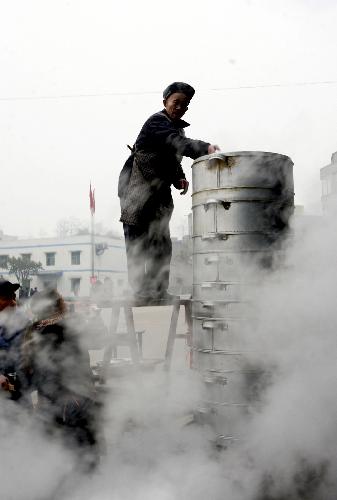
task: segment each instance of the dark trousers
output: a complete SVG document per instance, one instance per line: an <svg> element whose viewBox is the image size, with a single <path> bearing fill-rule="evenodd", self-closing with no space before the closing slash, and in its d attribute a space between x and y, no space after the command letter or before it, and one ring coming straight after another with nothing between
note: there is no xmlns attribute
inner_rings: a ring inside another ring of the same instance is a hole
<svg viewBox="0 0 337 500"><path fill-rule="evenodd" d="M145 226L141 227L139 226L123 224L126 248L129 284L134 292L144 295L159 295L167 291L169 284L169 276L172 247L169 228L169 223L170 217L165 217L150 222Z"/></svg>

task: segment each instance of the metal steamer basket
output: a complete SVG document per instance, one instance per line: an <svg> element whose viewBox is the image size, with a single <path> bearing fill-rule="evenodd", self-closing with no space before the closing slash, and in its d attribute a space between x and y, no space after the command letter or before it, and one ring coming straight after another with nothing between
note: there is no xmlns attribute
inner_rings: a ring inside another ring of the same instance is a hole
<svg viewBox="0 0 337 500"><path fill-rule="evenodd" d="M198 159L192 164L193 190L192 200L193 222L193 313L192 366L201 373L204 383L204 392L198 413L200 419L213 425L216 433L223 439L239 438L243 424L257 405L259 397L257 387L261 387L262 372L259 367L248 362L254 329L255 313L252 307L251 300L256 289L256 270L271 267L274 259L281 253L280 244L290 216L293 212L294 194L292 162L289 157L275 153L257 152L235 152L205 156Z"/></svg>

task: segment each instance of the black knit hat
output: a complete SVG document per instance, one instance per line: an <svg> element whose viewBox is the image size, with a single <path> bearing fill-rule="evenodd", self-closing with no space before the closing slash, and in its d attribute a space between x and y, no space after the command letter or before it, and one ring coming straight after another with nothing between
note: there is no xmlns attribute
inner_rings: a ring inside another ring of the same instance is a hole
<svg viewBox="0 0 337 500"><path fill-rule="evenodd" d="M164 90L163 94L163 98L166 99L171 95L178 92L184 94L191 100L195 93L195 91L193 87L186 83L182 82L175 82L171 84Z"/></svg>
<svg viewBox="0 0 337 500"><path fill-rule="evenodd" d="M14 284L8 281L4 280L0 280L0 295L1 297L10 298L15 298L15 292L20 286L18 283Z"/></svg>

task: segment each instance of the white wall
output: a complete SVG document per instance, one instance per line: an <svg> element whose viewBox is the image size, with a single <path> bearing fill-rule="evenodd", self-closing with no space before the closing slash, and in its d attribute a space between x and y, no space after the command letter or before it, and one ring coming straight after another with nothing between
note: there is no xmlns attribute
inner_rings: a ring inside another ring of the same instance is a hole
<svg viewBox="0 0 337 500"><path fill-rule="evenodd" d="M24 240L0 241L0 256L5 255L18 257L24 254L31 254L32 260L41 262L43 269L38 276L32 277L31 286L41 289L44 282L50 279L57 279L57 288L63 296L71 296L71 279L80 278L80 285L79 296L88 296L90 291L91 261L91 248L90 235L84 235L61 238L47 238ZM127 272L124 240L116 238L111 238L95 236L95 244L106 243L109 247L100 255L95 255L95 275L103 282L104 278L109 277L112 281L114 287L119 293L127 287ZM75 251L80 251L80 265L71 264L71 253ZM55 253L55 265L46 265L46 253ZM15 277L9 276L5 269L0 269L0 273L7 279L11 279L15 281Z"/></svg>

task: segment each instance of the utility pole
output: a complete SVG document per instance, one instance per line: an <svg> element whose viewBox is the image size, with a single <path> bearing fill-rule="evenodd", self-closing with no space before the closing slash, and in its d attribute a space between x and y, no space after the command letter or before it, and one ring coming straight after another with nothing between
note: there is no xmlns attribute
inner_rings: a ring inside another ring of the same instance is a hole
<svg viewBox="0 0 337 500"><path fill-rule="evenodd" d="M92 214L91 217L91 278L94 278L95 276L95 243L94 224L94 214Z"/></svg>
<svg viewBox="0 0 337 500"><path fill-rule="evenodd" d="M89 196L90 200L91 222L91 276L90 280L91 284L94 284L95 280L95 228L94 224L95 206L95 189L92 190L91 185L91 181L90 183L90 187Z"/></svg>

